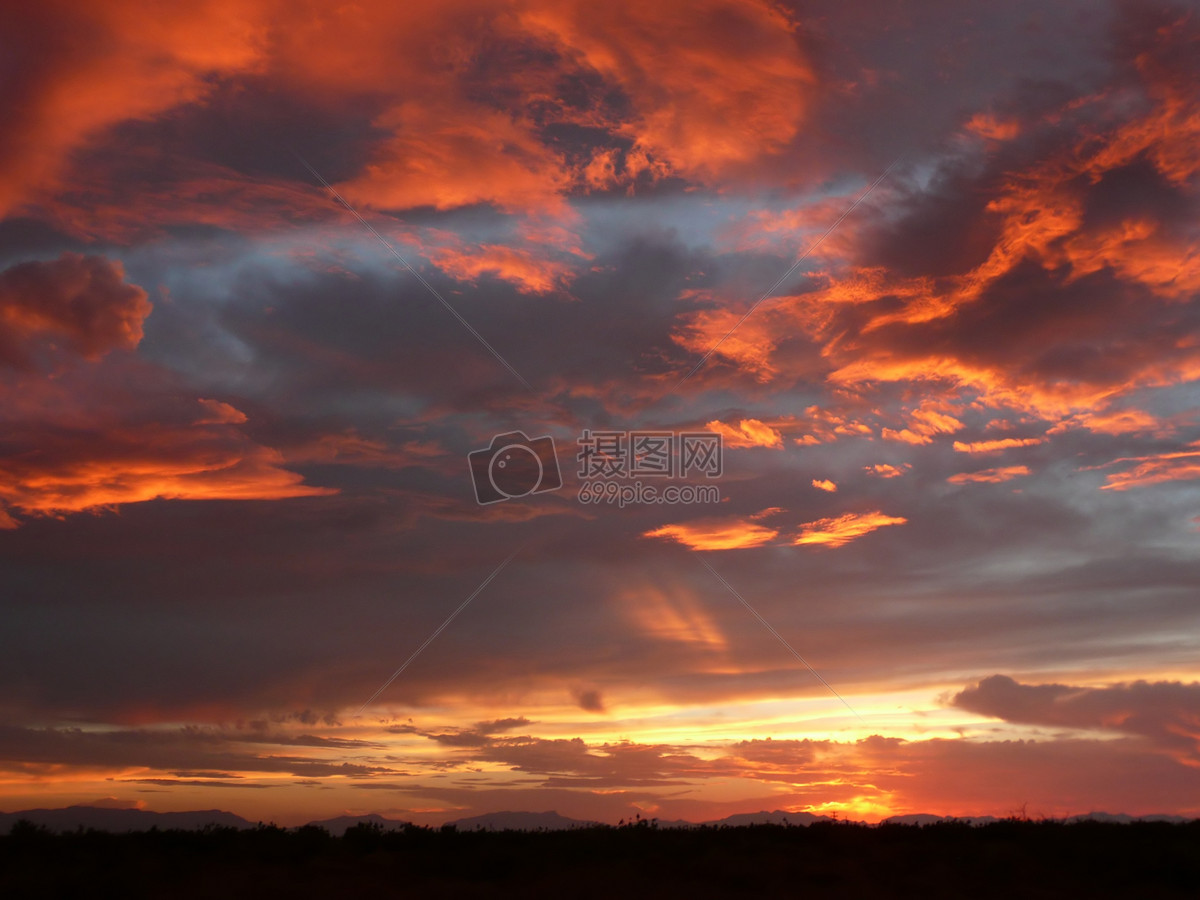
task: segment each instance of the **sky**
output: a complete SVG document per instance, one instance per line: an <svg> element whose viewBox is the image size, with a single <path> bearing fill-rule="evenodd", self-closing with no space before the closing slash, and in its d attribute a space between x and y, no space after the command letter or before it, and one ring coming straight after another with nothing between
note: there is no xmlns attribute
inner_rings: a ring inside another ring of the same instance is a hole
<svg viewBox="0 0 1200 900"><path fill-rule="evenodd" d="M0 11L0 802L3 810L89 804L157 810L222 809L280 825L371 812L428 825L496 810L535 810L612 823L633 816L700 821L768 808L871 821L896 814L1200 813L1200 14L1192 3L760 0L358 2L47 0ZM686 436L719 453L685 463Z"/></svg>

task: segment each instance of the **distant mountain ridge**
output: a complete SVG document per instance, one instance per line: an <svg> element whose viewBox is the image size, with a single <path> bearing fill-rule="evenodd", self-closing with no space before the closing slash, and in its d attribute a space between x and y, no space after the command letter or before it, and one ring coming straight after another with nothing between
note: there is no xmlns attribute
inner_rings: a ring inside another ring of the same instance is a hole
<svg viewBox="0 0 1200 900"><path fill-rule="evenodd" d="M56 832L92 829L116 833L157 829L197 830L209 826L251 828L257 824L233 813L219 810L168 812L88 806L72 806L58 809L34 809L0 814L0 834L7 834L18 821L24 820ZM595 821L574 819L551 811L498 811L446 822L459 830L527 831L587 828L603 824ZM865 824L805 812L765 811L735 814L719 819L695 823L684 820L652 821L658 828L733 827L767 824L806 826L816 823L841 821L850 824ZM350 828L364 823L388 830L406 827L410 822L373 813L360 816L342 816L306 823L324 829L334 836L341 836ZM1002 820L992 816L946 816L934 814L908 814L884 818L879 824L923 826L941 822L984 825ZM1064 822L1094 821L1118 823L1147 822L1188 822L1188 817L1166 814L1130 815L1094 811L1057 819Z"/></svg>
<svg viewBox="0 0 1200 900"><path fill-rule="evenodd" d="M769 812L763 811L752 813L736 814L717 820L707 821L699 824L710 826L720 826L735 827L751 825L772 824L782 824L806 826L819 822L829 822L840 821L831 817L802 812L790 812L779 810Z"/></svg>
<svg viewBox="0 0 1200 900"><path fill-rule="evenodd" d="M18 821L25 820L53 831L73 831L79 828L106 831L115 833L148 830L155 827L161 830L169 829L198 830L209 825L239 828L250 828L255 824L235 814L219 810L168 812L156 812L145 810L87 806L72 806L58 809L36 809L0 814L0 834L7 834Z"/></svg>
<svg viewBox="0 0 1200 900"><path fill-rule="evenodd" d="M593 827L604 823L587 820L579 820L562 816L555 811L539 813L506 811L484 814L446 823L461 830L483 829L488 830L551 830ZM777 810L732 815L721 819L696 823L684 820L673 820L641 819L660 828L722 827L733 827L764 824L787 824L804 826L823 821L832 822L836 820L829 817L819 816L804 812L789 812ZM627 825L631 820L624 820Z"/></svg>

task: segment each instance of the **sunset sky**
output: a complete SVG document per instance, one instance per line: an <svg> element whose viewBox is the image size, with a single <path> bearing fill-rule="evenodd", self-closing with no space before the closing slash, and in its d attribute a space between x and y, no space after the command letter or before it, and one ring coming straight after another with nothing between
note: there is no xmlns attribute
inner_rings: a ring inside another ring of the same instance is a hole
<svg viewBox="0 0 1200 900"><path fill-rule="evenodd" d="M0 811L90 803L157 810L220 809L285 824L369 811L429 825L495 810L545 810L612 823L632 815L698 821L768 808L869 820L904 813L1063 815L1091 811L1200 815L1200 12L1192 2L845 0L440 0L436 3L361 2L46 0L0 13ZM581 503L577 439L587 431L713 432L723 437L723 472L671 482L719 487L719 503ZM563 487L479 505L467 455L516 430L554 439Z"/></svg>

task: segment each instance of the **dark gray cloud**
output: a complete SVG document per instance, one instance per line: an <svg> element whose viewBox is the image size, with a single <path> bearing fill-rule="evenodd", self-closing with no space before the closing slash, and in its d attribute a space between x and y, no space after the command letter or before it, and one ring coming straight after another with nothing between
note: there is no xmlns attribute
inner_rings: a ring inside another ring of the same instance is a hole
<svg viewBox="0 0 1200 900"><path fill-rule="evenodd" d="M1173 682L1137 682L1090 688L1058 684L1022 684L1007 676L993 675L955 694L950 701L960 708L1013 722L1079 728L1111 730L1146 737L1165 746L1181 749L1194 756L1200 747L1200 684Z"/></svg>

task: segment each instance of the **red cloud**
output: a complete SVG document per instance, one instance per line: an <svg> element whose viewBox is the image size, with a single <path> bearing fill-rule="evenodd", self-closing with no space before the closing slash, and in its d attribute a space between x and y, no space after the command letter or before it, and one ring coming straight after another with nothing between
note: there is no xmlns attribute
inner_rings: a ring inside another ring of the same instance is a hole
<svg viewBox="0 0 1200 900"><path fill-rule="evenodd" d="M108 127L123 121L149 118L179 104L200 99L213 88L212 75L247 71L258 62L271 20L267 12L271 4L211 0L154 9L150 16L138 4L119 0L84 3L52 3L6 8L0 30L6 41L5 53L15 55L23 77L8 81L4 128L0 130L0 216L56 187L72 152L99 138Z"/></svg>
<svg viewBox="0 0 1200 900"><path fill-rule="evenodd" d="M1012 119L1001 119L991 113L984 112L973 115L964 128L970 133L989 140L1000 141L1012 140L1020 133L1021 129L1020 123Z"/></svg>
<svg viewBox="0 0 1200 900"><path fill-rule="evenodd" d="M23 262L0 272L0 364L21 368L31 367L39 349L61 347L90 360L94 360L115 349L133 349L142 339L142 323L152 309L143 288L125 282L122 264L99 257L65 253L56 260Z"/></svg>
<svg viewBox="0 0 1200 900"><path fill-rule="evenodd" d="M706 0L695 3L598 4L570 1L532 5L519 16L531 33L545 35L566 54L620 87L632 104L634 116L614 127L634 144L625 161L626 173L635 176L643 171L678 174L703 181L782 149L798 132L815 76L797 47L794 22L779 9L767 3Z"/></svg>

